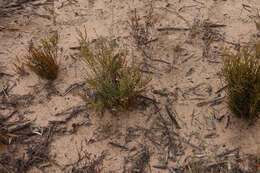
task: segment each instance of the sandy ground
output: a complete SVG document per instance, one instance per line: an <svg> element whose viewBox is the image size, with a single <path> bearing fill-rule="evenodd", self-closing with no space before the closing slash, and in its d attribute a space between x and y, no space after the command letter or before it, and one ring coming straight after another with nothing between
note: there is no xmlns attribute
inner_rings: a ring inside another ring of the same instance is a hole
<svg viewBox="0 0 260 173"><path fill-rule="evenodd" d="M52 5L43 5L36 8L31 8L36 2L26 5L24 14L14 14L9 17L0 17L0 60L2 71L13 76L5 76L1 78L0 89L6 85L17 84L8 94L13 95L24 95L28 94L35 96L27 103L17 107L19 112L30 112L24 116L33 123L36 128L46 127L52 121L64 120L68 115L57 116L56 114L85 104L78 95L87 89L82 85L74 88L64 96L61 96L71 84L84 82L86 67L78 55L78 51L70 48L78 46L76 27L82 31L85 25L90 41L103 36L115 41L118 45L124 45L129 50L129 54L140 62L147 62L145 70L151 73L153 79L146 96L158 101L161 114L169 124L169 131L177 133L179 137L175 136L174 147L168 145L160 130L158 116L152 103L148 104L145 109L137 109L117 117L107 114L102 118L89 110L85 110L66 124L64 128L67 133L60 135L56 135L51 145L51 153L53 160L63 167L68 164L76 163L79 158L78 152L81 150L98 156L105 153L102 172L123 172L128 157L137 152L144 146L148 147L150 155L149 168L145 172L168 172L169 170L157 169L152 166L157 165L163 165L167 154L167 167L174 167L184 165L190 162L203 159L213 163L219 160L218 154L235 149L235 153L239 152L241 158L251 155L260 155L260 122L250 127L241 120L234 117L227 108L224 91L217 91L224 86L221 74L222 60L220 53L223 46L234 48L237 45L248 43L252 45L258 36L254 21L259 19L260 0L177 0L155 1L139 0L58 0ZM38 78L34 73L21 77L14 73L12 65L15 61L16 56L22 56L31 41L36 42L56 29L60 35L59 49L59 60L60 70L58 78L50 89L47 88L47 82ZM146 21L145 16L151 12L151 26L148 26L148 40L153 40L145 46L138 47L133 36L133 31L129 25L130 19L135 9L140 18L140 25ZM181 129L177 129L169 118L165 105L171 109ZM53 165L45 169L46 172L64 172L57 166ZM232 153L225 160L234 160L236 154ZM108 142L116 143L127 148L115 147ZM221 101L217 103L206 102L216 98ZM250 170L250 164L240 165L245 169ZM208 46L206 42L209 38L213 39ZM68 166L65 172L69 172L72 167ZM40 172L37 168L29 172ZM79 126L78 130L74 130L75 124ZM174 149L175 157L171 154ZM155 138L157 143L150 139Z"/></svg>

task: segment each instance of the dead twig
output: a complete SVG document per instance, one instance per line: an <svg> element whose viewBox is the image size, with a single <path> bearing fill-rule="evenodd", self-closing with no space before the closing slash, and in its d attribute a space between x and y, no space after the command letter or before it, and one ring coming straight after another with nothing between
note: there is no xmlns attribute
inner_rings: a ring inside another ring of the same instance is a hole
<svg viewBox="0 0 260 173"><path fill-rule="evenodd" d="M143 95L139 96L140 98L148 101L154 104L159 104L161 102L159 102L154 99L148 98L150 97L142 96Z"/></svg>
<svg viewBox="0 0 260 173"><path fill-rule="evenodd" d="M71 108L69 109L71 110L72 108L72 111L67 111L68 112L64 111L66 112L57 113L56 116L69 114L70 115L66 118L64 119L66 120L58 121L49 121L49 123L54 124L65 124L74 117L76 116L80 113L84 112L84 111L88 110L88 109L87 105L82 105L84 106L79 106Z"/></svg>
<svg viewBox="0 0 260 173"><path fill-rule="evenodd" d="M128 148L119 144L112 142L107 143L115 147L120 148L124 150L128 150Z"/></svg>
<svg viewBox="0 0 260 173"><path fill-rule="evenodd" d="M190 146L199 151L203 151L203 149L191 143L185 138L174 132L171 133L173 134L180 138L182 142L183 142Z"/></svg>
<svg viewBox="0 0 260 173"><path fill-rule="evenodd" d="M227 85L226 85L222 87L215 92L217 94L221 92L227 88Z"/></svg>
<svg viewBox="0 0 260 173"><path fill-rule="evenodd" d="M236 149L229 150L223 153L217 155L217 157L225 157L229 155L234 152L238 152L239 150L239 148L234 148Z"/></svg>
<svg viewBox="0 0 260 173"><path fill-rule="evenodd" d="M0 77L6 76L10 77L13 77L14 75L2 72L0 72Z"/></svg>
<svg viewBox="0 0 260 173"><path fill-rule="evenodd" d="M70 85L65 91L63 94L59 94L62 96L64 96L68 94L69 92L77 87L80 87L85 85L85 82L78 82L80 83L75 83Z"/></svg>
<svg viewBox="0 0 260 173"><path fill-rule="evenodd" d="M163 97L168 97L169 93L165 92L167 91L161 90L153 90L152 93L158 95L162 96Z"/></svg>
<svg viewBox="0 0 260 173"><path fill-rule="evenodd" d="M148 41L143 44L146 45L150 43L158 40L158 38L153 38L155 39L148 40Z"/></svg>
<svg viewBox="0 0 260 173"><path fill-rule="evenodd" d="M210 23L206 26L214 28L222 27L226 27L226 25L224 24L218 24Z"/></svg>
<svg viewBox="0 0 260 173"><path fill-rule="evenodd" d="M173 113L172 113L167 105L165 105L166 110L168 115L177 129L181 129L181 128L178 123L174 116L173 117Z"/></svg>
<svg viewBox="0 0 260 173"><path fill-rule="evenodd" d="M152 58L149 60L154 61L161 62L169 65L172 64L168 62L160 59L152 59Z"/></svg>
<svg viewBox="0 0 260 173"><path fill-rule="evenodd" d="M28 128L31 124L31 122L27 122L21 125L18 125L13 128L9 129L8 130L9 133L12 133L23 130L23 129Z"/></svg>
<svg viewBox="0 0 260 173"><path fill-rule="evenodd" d="M165 170L166 169L168 169L168 166L160 165L156 165L152 166L153 168Z"/></svg>
<svg viewBox="0 0 260 173"><path fill-rule="evenodd" d="M203 101L197 104L198 107L201 107L206 105L211 104L210 106L212 106L218 104L219 104L224 101L225 97L224 95L224 97L220 97L211 99L206 101Z"/></svg>
<svg viewBox="0 0 260 173"><path fill-rule="evenodd" d="M230 121L230 116L228 114L226 124L225 128L228 128Z"/></svg>
<svg viewBox="0 0 260 173"><path fill-rule="evenodd" d="M187 31L191 29L187 28L175 27L174 27L161 27L156 29L158 30L156 31L167 31L171 30L180 31Z"/></svg>
<svg viewBox="0 0 260 173"><path fill-rule="evenodd" d="M0 120L2 121L6 121L9 120L12 116L18 112L19 111L15 110L12 112L7 116L2 118L1 116Z"/></svg>

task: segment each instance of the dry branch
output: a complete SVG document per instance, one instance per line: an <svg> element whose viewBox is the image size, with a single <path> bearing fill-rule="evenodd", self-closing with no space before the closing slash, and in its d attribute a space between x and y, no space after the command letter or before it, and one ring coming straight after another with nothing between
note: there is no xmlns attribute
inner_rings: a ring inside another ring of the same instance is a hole
<svg viewBox="0 0 260 173"><path fill-rule="evenodd" d="M224 101L225 97L224 95L224 97L220 97L211 99L206 101L203 101L197 104L198 107L201 107L206 105L211 104L211 106L218 104Z"/></svg>
<svg viewBox="0 0 260 173"><path fill-rule="evenodd" d="M187 28L175 27L174 27L161 27L156 29L158 30L156 31L167 31L171 30L180 31L187 31L191 29Z"/></svg>
<svg viewBox="0 0 260 173"><path fill-rule="evenodd" d="M174 116L173 117L173 113L172 113L167 105L165 105L166 110L168 115L177 129L181 129L181 128L178 123Z"/></svg>

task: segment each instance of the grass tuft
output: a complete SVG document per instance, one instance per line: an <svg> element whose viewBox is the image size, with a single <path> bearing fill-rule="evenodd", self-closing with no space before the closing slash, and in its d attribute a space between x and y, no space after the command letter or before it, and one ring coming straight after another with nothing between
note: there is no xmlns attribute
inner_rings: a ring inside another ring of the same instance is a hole
<svg viewBox="0 0 260 173"><path fill-rule="evenodd" d="M89 70L86 81L87 85L94 91L95 95L95 99L85 98L97 112L104 113L107 109L114 114L127 110L131 106L138 102L138 97L145 91L147 85L150 81L150 78L144 76L139 70L138 66L134 64L128 65L126 61L126 54L121 52L117 53L113 44L105 39L99 39L99 45L96 51L92 51L90 47L90 43L87 38L86 29L84 34L78 30L79 37L80 37L79 41L81 49L79 53L88 66Z"/></svg>
<svg viewBox="0 0 260 173"><path fill-rule="evenodd" d="M52 80L56 79L58 74L58 66L56 61L58 48L57 46L59 37L57 32L55 32L52 36L46 39L42 39L41 42L41 46L38 47L32 46L29 48L28 53L24 58L26 62L25 61L25 65L29 67L29 69L43 79Z"/></svg>
<svg viewBox="0 0 260 173"><path fill-rule="evenodd" d="M16 63L13 63L13 69L15 73L21 76L23 76L27 75L27 73L24 66L25 66L24 62L22 62L17 56L16 58Z"/></svg>
<svg viewBox="0 0 260 173"><path fill-rule="evenodd" d="M256 119L259 115L260 111L260 71L259 56L260 52L257 47L253 52L250 52L248 46L243 46L241 50L235 53L231 53L227 48L225 51L225 56L226 56L223 69L225 80L227 84L228 106L233 113L239 117L241 117L251 121ZM256 47L260 46L260 42L259 42Z"/></svg>

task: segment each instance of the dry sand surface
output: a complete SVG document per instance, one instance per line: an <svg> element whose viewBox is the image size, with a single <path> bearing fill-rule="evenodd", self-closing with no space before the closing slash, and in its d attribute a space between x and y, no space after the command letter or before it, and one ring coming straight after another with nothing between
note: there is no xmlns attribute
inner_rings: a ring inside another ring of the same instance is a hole
<svg viewBox="0 0 260 173"><path fill-rule="evenodd" d="M157 173L185 171L189 171L188 167L194 171L196 167L209 167L214 172L242 170L255 173L257 165L253 160L254 156L260 155L260 123L249 126L243 121L233 116L227 108L225 97L223 78L221 74L222 62L221 47L229 47L236 48L247 43L252 46L259 37L254 21L260 20L260 0L155 0L151 2L147 0L58 0L54 2L41 0L37 1L0 0L0 87L1 105L0 114L7 115L17 110L11 121L29 120L33 138L43 138L52 130L52 139L48 142L43 160L39 159L42 155L31 158L34 162L26 162L27 166L18 165L16 171L36 173L45 172L69 173L74 172L101 172L107 173L134 172L148 172ZM145 104L118 117L106 114L102 117L87 108L84 102L79 95L88 91L88 87L84 83L87 67L78 55L78 36L75 28L83 31L85 25L89 40L93 42L101 36L112 40L118 45L127 49L131 57L141 64L142 71L152 76L152 81L145 96L153 100L145 99ZM16 56L22 57L31 43L37 44L40 39L53 32L57 30L60 35L58 63L60 67L58 79L51 84L41 79L27 69L29 75L19 76L14 72L13 65L16 61ZM21 153L27 153L24 159L29 161L27 149L35 144L28 144L24 141L21 147L16 157L23 158ZM140 17L138 28L134 27L131 22ZM1 166L15 170L2 159ZM12 150L3 152L18 151L10 146ZM191 164L199 162L199 166ZM27 134L26 140L30 139ZM8 102L7 106L4 101Z"/></svg>

